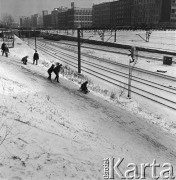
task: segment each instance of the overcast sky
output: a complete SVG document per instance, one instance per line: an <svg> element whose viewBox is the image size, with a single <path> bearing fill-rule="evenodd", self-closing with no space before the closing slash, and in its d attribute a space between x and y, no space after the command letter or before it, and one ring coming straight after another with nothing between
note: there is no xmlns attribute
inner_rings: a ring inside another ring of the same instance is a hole
<svg viewBox="0 0 176 180"><path fill-rule="evenodd" d="M78 7L92 7L93 2L95 4L97 4L102 2L113 1L111 0L0 0L0 6L1 18L3 14L4 13L8 13L12 15L16 20L19 19L20 16L29 16L36 13L40 13L43 10L49 10L49 13L54 8L62 6L65 6L69 8L71 7L71 2L75 2L75 6Z"/></svg>

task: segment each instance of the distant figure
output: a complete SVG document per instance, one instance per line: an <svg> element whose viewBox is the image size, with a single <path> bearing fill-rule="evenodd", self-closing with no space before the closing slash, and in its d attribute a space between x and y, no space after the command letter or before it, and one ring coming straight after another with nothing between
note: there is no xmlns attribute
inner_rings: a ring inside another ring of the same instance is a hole
<svg viewBox="0 0 176 180"><path fill-rule="evenodd" d="M35 52L33 56L33 63L34 65L36 60L36 66L38 63L39 57L39 53L38 55L37 50L35 50Z"/></svg>
<svg viewBox="0 0 176 180"><path fill-rule="evenodd" d="M58 63L57 62L55 69L54 67L53 71L55 74L56 75L55 79L58 83L59 81L59 73L62 66L62 64Z"/></svg>
<svg viewBox="0 0 176 180"><path fill-rule="evenodd" d="M88 81L85 82L81 85L80 90L86 94L89 92L88 88L87 87Z"/></svg>
<svg viewBox="0 0 176 180"><path fill-rule="evenodd" d="M7 56L8 58L9 49L7 45L5 44L3 55L5 51L6 58Z"/></svg>
<svg viewBox="0 0 176 180"><path fill-rule="evenodd" d="M5 47L6 45L4 41L1 46L2 53L2 57L4 55L5 51Z"/></svg>
<svg viewBox="0 0 176 180"><path fill-rule="evenodd" d="M49 76L48 79L51 80L51 75L55 66L53 63L50 68L49 68L47 72L48 72Z"/></svg>
<svg viewBox="0 0 176 180"><path fill-rule="evenodd" d="M21 61L23 62L23 64L27 65L27 60L28 56L24 56L26 57L23 57Z"/></svg>

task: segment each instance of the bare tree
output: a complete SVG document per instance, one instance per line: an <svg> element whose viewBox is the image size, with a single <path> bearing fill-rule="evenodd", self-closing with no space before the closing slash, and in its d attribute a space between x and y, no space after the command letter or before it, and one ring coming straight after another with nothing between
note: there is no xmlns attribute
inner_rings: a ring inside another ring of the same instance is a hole
<svg viewBox="0 0 176 180"><path fill-rule="evenodd" d="M10 27L11 27L14 22L14 20L12 16L13 15L7 14L9 13L4 13L2 16L2 22L1 20L2 25L9 28Z"/></svg>

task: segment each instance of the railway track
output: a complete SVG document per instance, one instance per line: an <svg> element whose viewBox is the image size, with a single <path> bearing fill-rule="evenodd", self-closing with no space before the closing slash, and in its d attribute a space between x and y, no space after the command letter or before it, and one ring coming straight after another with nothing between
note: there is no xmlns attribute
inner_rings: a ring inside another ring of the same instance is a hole
<svg viewBox="0 0 176 180"><path fill-rule="evenodd" d="M107 52L117 54L128 55L129 53L129 51L124 49L118 48L114 48L117 50L107 50L108 47L104 48L102 47L101 49L96 47L91 47L92 45L90 46L86 45L82 45L81 47L86 49L90 49L95 50ZM163 54L153 53L139 51L138 56L138 57L151 60L159 61L163 61L163 57L164 55L167 56L169 55ZM59 41L59 44L69 45L70 46L77 47L77 44L62 42ZM176 61L173 61L174 64L176 64ZM53 42L50 40L47 41L50 42L50 41ZM141 55L144 54L146 55ZM171 56L173 56L172 54ZM152 54L152 57L151 55Z"/></svg>
<svg viewBox="0 0 176 180"><path fill-rule="evenodd" d="M91 58L105 62L120 66L126 68L130 67L129 66L121 63L111 61L106 59L100 58L96 56L90 55L86 53L82 53L80 54L86 57ZM175 82L176 78L174 78L171 76L160 74L150 71L139 68L136 68L135 66L134 70L136 70L140 72L140 71L144 73L145 71L147 75L148 74L151 74L156 76L165 78L172 79L173 79ZM49 44L55 47L59 47L57 48L62 49L70 52L70 51L75 53L77 54L78 52L69 48L59 46L59 45L52 42L53 41L44 40L40 40L40 42L43 42L45 44L51 43ZM97 48L93 49L96 50L97 50ZM108 52L106 49L105 52ZM123 55L127 55L129 54L125 54Z"/></svg>
<svg viewBox="0 0 176 180"><path fill-rule="evenodd" d="M136 94L143 97L155 102L172 109L176 111L176 101L175 97L176 93L176 89L174 88L169 87L159 83L153 82L150 80L143 79L133 75L132 79L133 85L132 83L131 91ZM125 72L118 71L106 66L106 67L99 63L98 61L103 60L100 58L95 58L93 59L97 61L91 62L82 58L82 71L83 71L91 75L109 83L127 90L127 87L128 73L123 73ZM70 49L68 53L68 49L63 50L67 52L63 52L63 51L62 47L60 51L58 48L60 47L54 46L53 48L53 45L49 46L46 43L42 42L38 42L38 49L51 56L58 59L66 64L67 64L75 68L77 68L77 56L74 56L76 52L71 52L74 53L70 55ZM158 77L163 77L169 81L176 81L176 78L171 77L167 77L164 75ZM147 74L151 71L143 71L142 69L136 68L134 70L139 71ZM118 64L114 62L107 60L107 61L103 59L107 63L112 63L112 65L119 65L119 62ZM34 47L34 42L30 40L30 45L31 43ZM157 74L152 72L153 77L154 76L159 74ZM127 67L123 65L124 68L128 68ZM81 55L84 56L85 58L85 55ZM92 55L91 58L93 58Z"/></svg>

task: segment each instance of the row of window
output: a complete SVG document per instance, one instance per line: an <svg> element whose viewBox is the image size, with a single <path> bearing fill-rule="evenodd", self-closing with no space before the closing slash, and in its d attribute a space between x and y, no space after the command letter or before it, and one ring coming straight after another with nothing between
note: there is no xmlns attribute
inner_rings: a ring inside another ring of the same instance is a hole
<svg viewBox="0 0 176 180"><path fill-rule="evenodd" d="M75 20L88 21L92 21L92 16L75 16L74 18Z"/></svg>
<svg viewBox="0 0 176 180"><path fill-rule="evenodd" d="M92 11L90 10L76 10L74 13L77 15L91 15L92 13Z"/></svg>
<svg viewBox="0 0 176 180"><path fill-rule="evenodd" d="M172 9L171 12L172 14L176 14L176 9Z"/></svg>
<svg viewBox="0 0 176 180"><path fill-rule="evenodd" d="M153 0L134 0L134 4L139 4L152 3L155 1Z"/></svg>

